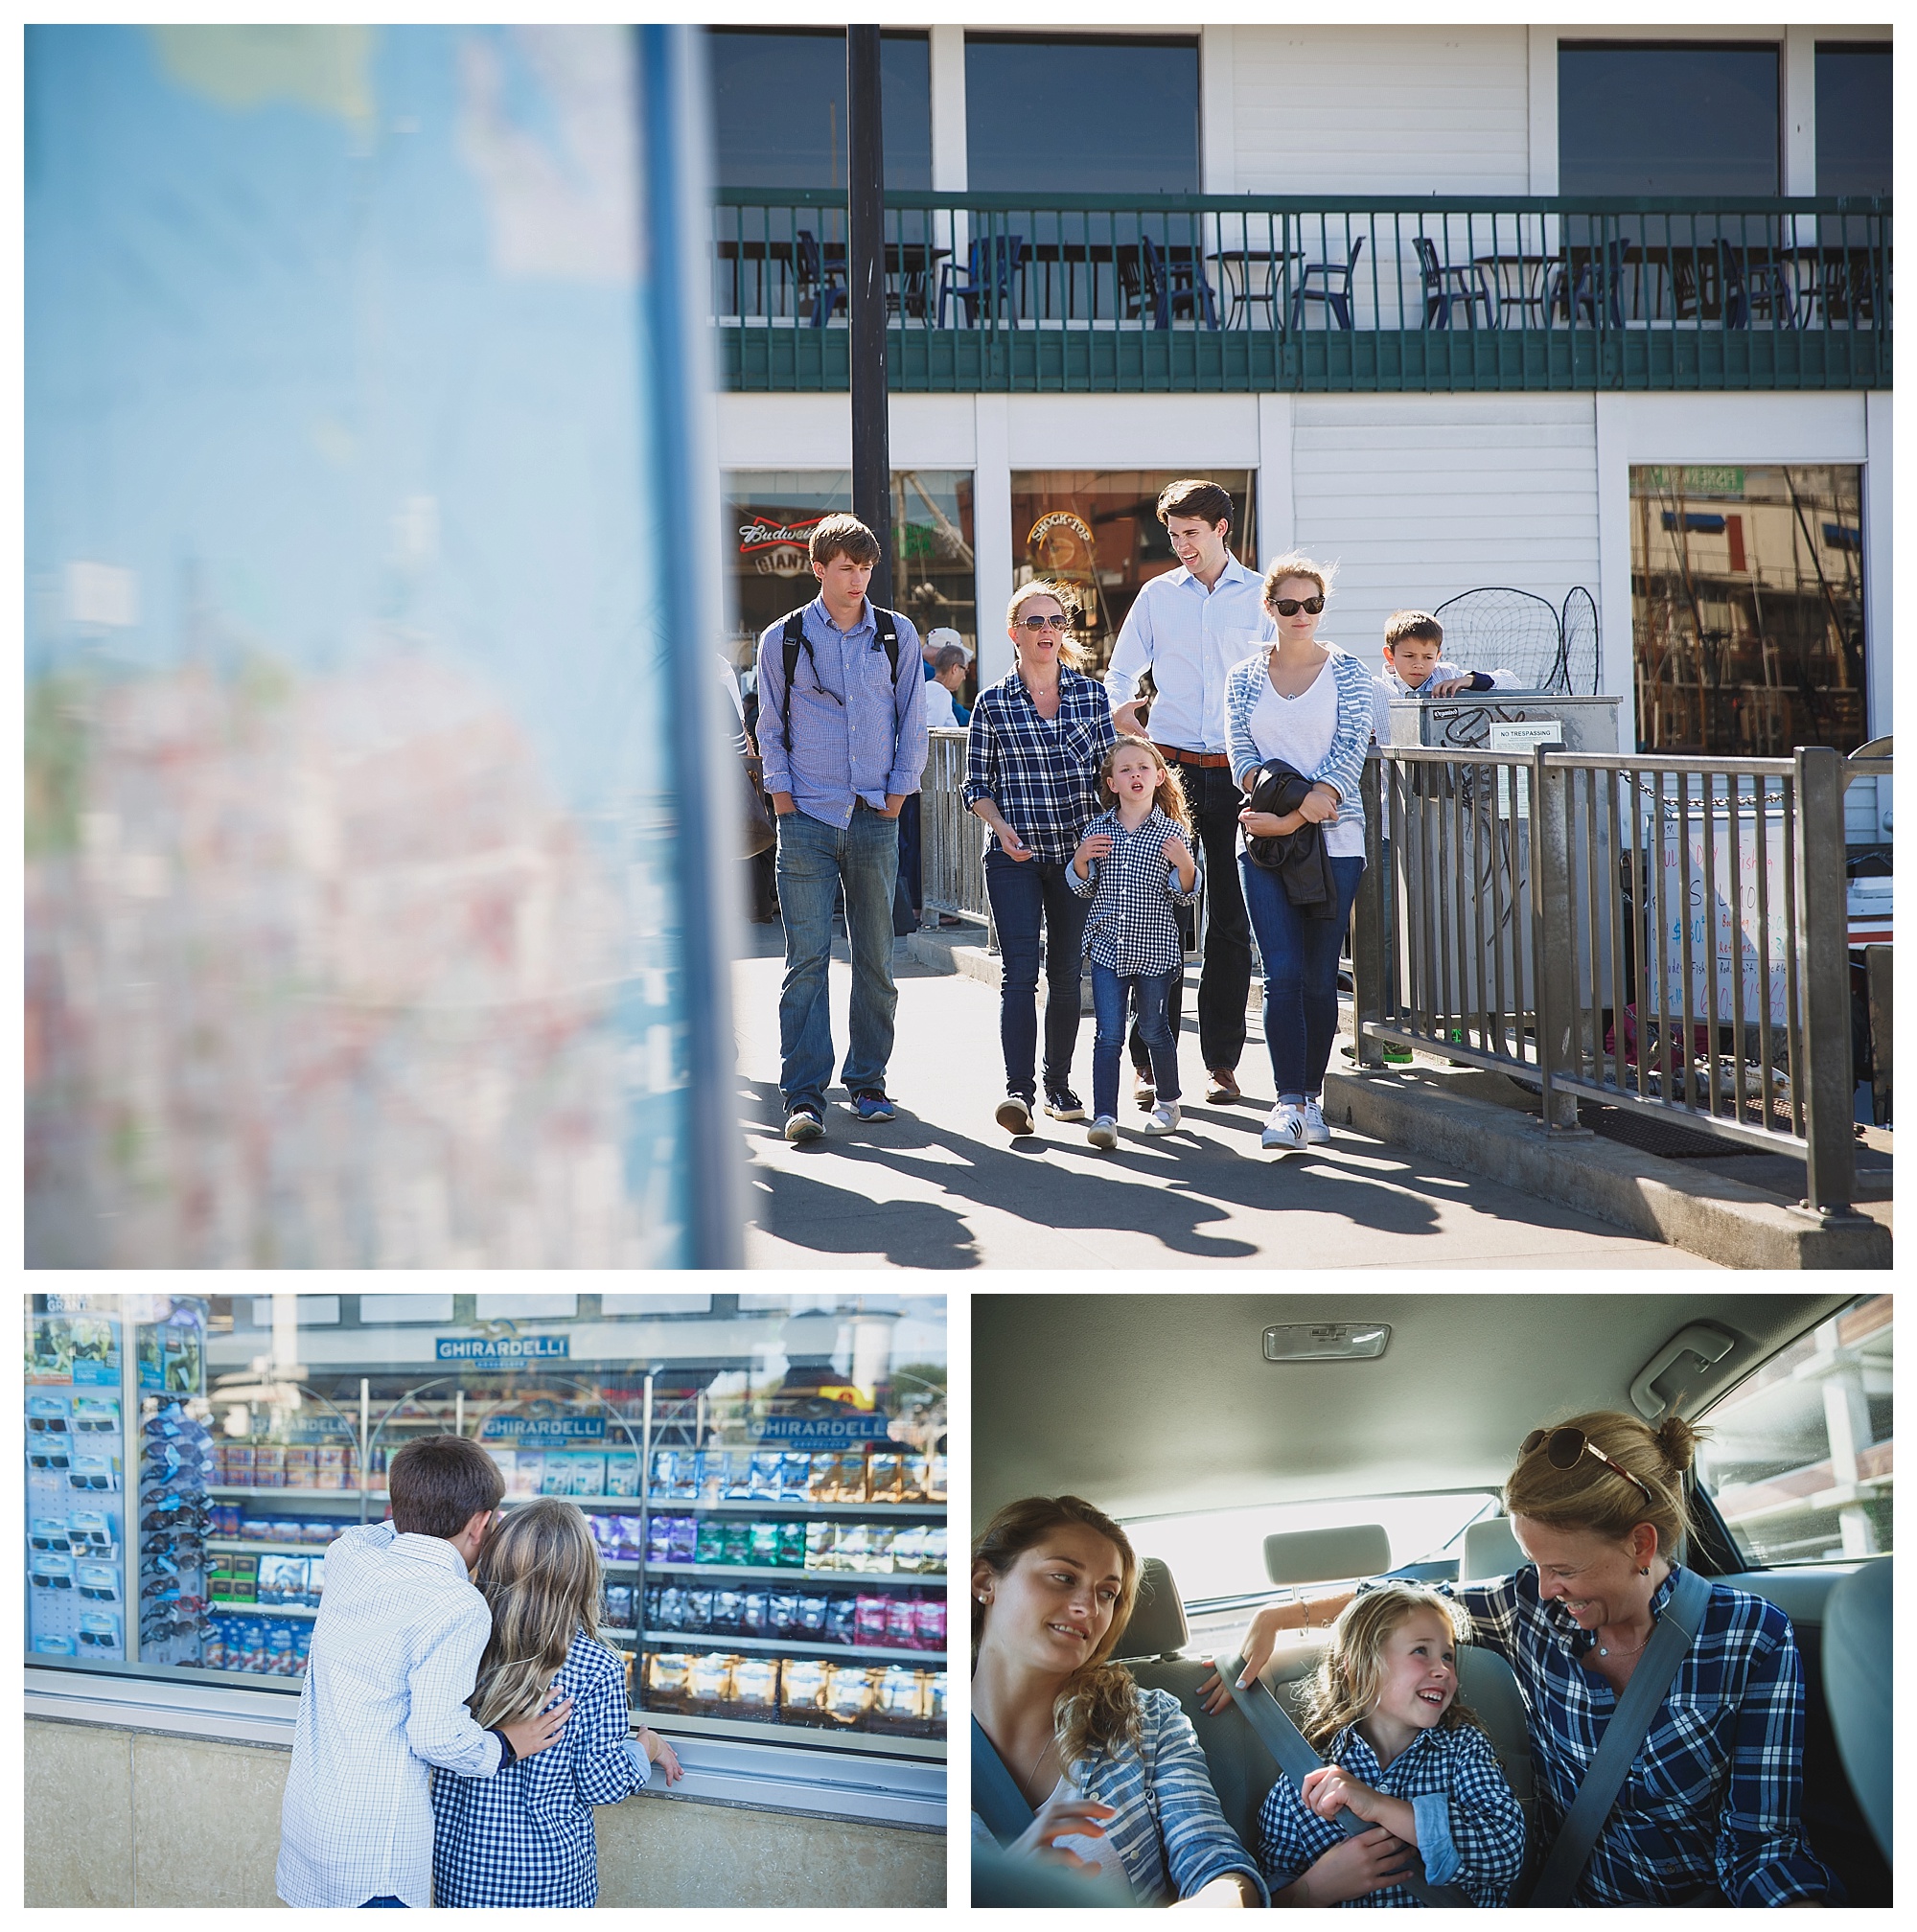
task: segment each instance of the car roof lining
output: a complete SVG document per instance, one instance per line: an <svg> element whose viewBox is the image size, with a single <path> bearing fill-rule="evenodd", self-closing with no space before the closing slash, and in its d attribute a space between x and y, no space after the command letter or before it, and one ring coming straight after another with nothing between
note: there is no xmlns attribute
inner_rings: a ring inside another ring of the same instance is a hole
<svg viewBox="0 0 1917 1932"><path fill-rule="evenodd" d="M1629 1383L1664 1344L1693 1322L1710 1322L1734 1336L1736 1346L1698 1376L1678 1406L1693 1415L1795 1337L1847 1304L1853 1295L1694 1293L1590 1294L1559 1290L1542 1294L1334 1293L1269 1296L1195 1294L979 1295L973 1298L974 1513L977 1524L1019 1495L1074 1493L1121 1517L1500 1485L1528 1429L1592 1407L1630 1411ZM1393 1331L1386 1354L1374 1360L1270 1364L1262 1358L1262 1329L1277 1322L1389 1322Z"/></svg>

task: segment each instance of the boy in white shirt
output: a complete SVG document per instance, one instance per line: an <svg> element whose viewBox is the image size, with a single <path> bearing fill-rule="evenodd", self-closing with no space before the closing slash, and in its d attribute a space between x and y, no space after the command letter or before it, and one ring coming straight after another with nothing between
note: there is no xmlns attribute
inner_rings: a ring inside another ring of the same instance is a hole
<svg viewBox="0 0 1917 1932"><path fill-rule="evenodd" d="M1467 671L1442 660L1443 628L1431 613L1415 610L1394 611L1386 624L1383 651L1385 669L1374 680L1374 736L1379 744L1390 743L1389 703L1394 697L1439 699L1468 692L1486 692L1516 682L1513 672L1501 668L1490 673Z"/></svg>
<svg viewBox="0 0 1917 1932"><path fill-rule="evenodd" d="M462 1777L491 1777L504 1763L544 1750L563 1736L570 1700L518 1724L492 1731L477 1726L466 1707L492 1627L487 1602L467 1577L497 1518L504 1483L492 1458L466 1437L437 1436L416 1439L395 1454L387 1470L392 1520L349 1530L330 1546L298 1715L292 1760L283 1802L276 1892L295 1907L430 1906L433 1828L428 1768L434 1764Z"/></svg>

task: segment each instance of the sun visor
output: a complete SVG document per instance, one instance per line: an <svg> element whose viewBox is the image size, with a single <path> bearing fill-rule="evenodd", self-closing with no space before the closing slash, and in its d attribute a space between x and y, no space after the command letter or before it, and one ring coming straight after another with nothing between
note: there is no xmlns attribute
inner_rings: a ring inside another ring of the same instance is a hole
<svg viewBox="0 0 1917 1932"><path fill-rule="evenodd" d="M1291 1586L1378 1576L1392 1568L1388 1532L1379 1525L1363 1525L1268 1535L1263 1541L1267 1574L1274 1584Z"/></svg>

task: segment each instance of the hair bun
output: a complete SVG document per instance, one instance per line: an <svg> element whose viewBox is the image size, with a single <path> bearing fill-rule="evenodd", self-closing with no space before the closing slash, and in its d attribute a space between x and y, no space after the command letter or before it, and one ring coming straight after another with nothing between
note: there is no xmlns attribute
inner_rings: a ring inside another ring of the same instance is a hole
<svg viewBox="0 0 1917 1932"><path fill-rule="evenodd" d="M1666 1418L1653 1433L1668 1464L1674 1473L1681 1477L1693 1468L1698 1445L1707 1433L1698 1430L1683 1416L1674 1414Z"/></svg>

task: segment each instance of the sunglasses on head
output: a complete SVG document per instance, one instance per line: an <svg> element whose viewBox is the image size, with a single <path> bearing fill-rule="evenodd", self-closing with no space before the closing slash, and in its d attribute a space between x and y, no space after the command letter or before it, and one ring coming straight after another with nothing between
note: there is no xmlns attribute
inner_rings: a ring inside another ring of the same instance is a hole
<svg viewBox="0 0 1917 1932"><path fill-rule="evenodd" d="M1018 620L1018 626L1030 633L1037 634L1049 629L1064 632L1071 630L1071 619L1065 615L1055 616L1026 615Z"/></svg>
<svg viewBox="0 0 1917 1932"><path fill-rule="evenodd" d="M1287 617L1295 616L1302 610L1310 614L1319 614L1325 608L1325 596L1321 593L1303 600L1287 598L1275 600L1269 607L1280 615Z"/></svg>
<svg viewBox="0 0 1917 1932"><path fill-rule="evenodd" d="M1648 1505L1654 1505L1654 1500L1647 1484L1591 1441L1582 1430L1567 1426L1553 1430L1534 1429L1520 1444L1520 1456L1532 1455L1541 1446L1551 1466L1561 1471L1573 1468L1583 1455L1589 1454L1618 1475L1632 1483L1643 1494Z"/></svg>

